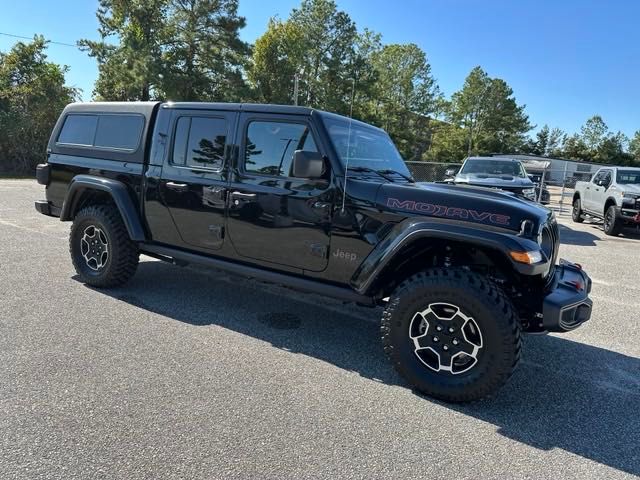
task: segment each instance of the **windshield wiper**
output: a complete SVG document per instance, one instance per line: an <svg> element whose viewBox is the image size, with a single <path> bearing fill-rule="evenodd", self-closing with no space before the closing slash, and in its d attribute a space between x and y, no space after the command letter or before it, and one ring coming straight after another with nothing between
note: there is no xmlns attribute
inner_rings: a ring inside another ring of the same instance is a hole
<svg viewBox="0 0 640 480"><path fill-rule="evenodd" d="M380 171L367 167L359 166L356 166L352 167L348 167L348 171L359 172L374 173L388 181L393 182L393 179L387 176L382 172L384 171Z"/></svg>
<svg viewBox="0 0 640 480"><path fill-rule="evenodd" d="M378 170L367 167L359 166L349 167L348 170L355 172L359 172L374 173L378 175L386 180L390 182L395 183L394 178L387 175L397 174L409 182L414 183L413 178L407 176L397 171L390 169L380 169Z"/></svg>
<svg viewBox="0 0 640 480"><path fill-rule="evenodd" d="M398 171L390 169L384 169L380 170L377 170L376 173L383 174L396 174L400 176L413 184L416 181L411 177L406 175Z"/></svg>

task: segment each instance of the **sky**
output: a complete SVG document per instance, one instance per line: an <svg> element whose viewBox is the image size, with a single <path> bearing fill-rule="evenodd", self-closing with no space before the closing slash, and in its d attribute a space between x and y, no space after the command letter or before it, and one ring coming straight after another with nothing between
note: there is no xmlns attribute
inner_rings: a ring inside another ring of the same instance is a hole
<svg viewBox="0 0 640 480"><path fill-rule="evenodd" d="M620 130L630 136L640 128L640 45L640 1L626 0L337 0L338 7L348 13L361 31L365 27L382 34L384 43L415 43L425 51L441 90L447 96L461 88L466 76L474 66L479 65L491 76L504 79L513 89L517 102L525 105L532 124L539 128L545 123L571 133L577 131L589 117L599 113L612 131ZM50 40L71 44L81 38L97 39L96 0L0 0L0 32L30 37L37 33ZM247 19L247 27L240 33L244 41L252 42L265 31L269 18L276 15L284 20L300 0L240 0L239 13ZM83 90L83 98L89 101L97 72L95 61L74 47L52 44L48 50L49 60L70 66L66 82ZM18 39L0 34L0 51L7 51Z"/></svg>

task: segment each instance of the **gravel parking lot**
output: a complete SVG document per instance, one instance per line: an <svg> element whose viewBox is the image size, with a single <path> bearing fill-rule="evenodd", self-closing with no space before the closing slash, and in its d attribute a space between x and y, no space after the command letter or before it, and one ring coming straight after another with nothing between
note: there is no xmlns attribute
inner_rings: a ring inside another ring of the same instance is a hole
<svg viewBox="0 0 640 480"><path fill-rule="evenodd" d="M497 398L463 406L446 405L418 395L406 387L384 358L378 336L379 312L234 277L215 271L176 267L144 257L137 274L128 286L108 291L92 290L77 281L68 256L68 224L37 214L32 201L43 197L43 188L28 180L0 180L0 479L71 478L443 478L630 478L640 475L640 336L637 307L640 294L640 234L609 239L597 224L572 224L569 216L561 216L562 256L583 264L594 280L592 321L571 334L527 337L524 359L514 377Z"/></svg>

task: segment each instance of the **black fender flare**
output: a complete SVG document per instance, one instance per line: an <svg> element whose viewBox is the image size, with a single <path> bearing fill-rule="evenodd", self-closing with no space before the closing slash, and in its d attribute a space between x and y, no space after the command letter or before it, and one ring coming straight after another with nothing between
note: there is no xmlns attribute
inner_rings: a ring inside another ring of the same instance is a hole
<svg viewBox="0 0 640 480"><path fill-rule="evenodd" d="M501 231L476 225L471 226L427 220L422 221L413 219L398 223L385 238L380 241L355 272L351 279L351 285L359 294L374 294L370 290L377 277L389 266L403 248L416 240L426 238L450 240L461 242L480 247L489 248L502 253L511 264L516 272L525 275L536 275L545 273L549 269L548 260L534 265L519 263L512 259L509 252L514 251L529 251L541 248L534 240L518 236L515 232Z"/></svg>
<svg viewBox="0 0 640 480"><path fill-rule="evenodd" d="M144 241L146 237L144 229L140 220L139 215L124 183L111 179L88 175L77 175L71 180L62 208L60 216L61 221L68 221L73 219L73 215L83 192L87 190L94 190L109 193L120 213L126 228L131 239L135 241Z"/></svg>

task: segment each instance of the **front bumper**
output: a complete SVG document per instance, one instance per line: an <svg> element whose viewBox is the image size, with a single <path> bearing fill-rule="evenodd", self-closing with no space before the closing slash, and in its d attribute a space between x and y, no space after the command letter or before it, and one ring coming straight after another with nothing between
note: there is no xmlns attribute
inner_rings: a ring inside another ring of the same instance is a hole
<svg viewBox="0 0 640 480"><path fill-rule="evenodd" d="M617 216L623 220L627 222L640 223L640 210L635 208L624 208L626 207L620 208L616 208Z"/></svg>
<svg viewBox="0 0 640 480"><path fill-rule="evenodd" d="M575 329L590 318L592 309L592 301L588 296L591 290L592 282L588 275L584 272L580 266L560 259L560 264L556 266L553 280L543 301L543 326L546 331L555 332L565 332Z"/></svg>
<svg viewBox="0 0 640 480"><path fill-rule="evenodd" d="M40 213L44 215L56 217L60 217L60 208L56 207L45 200L35 201L35 209Z"/></svg>

